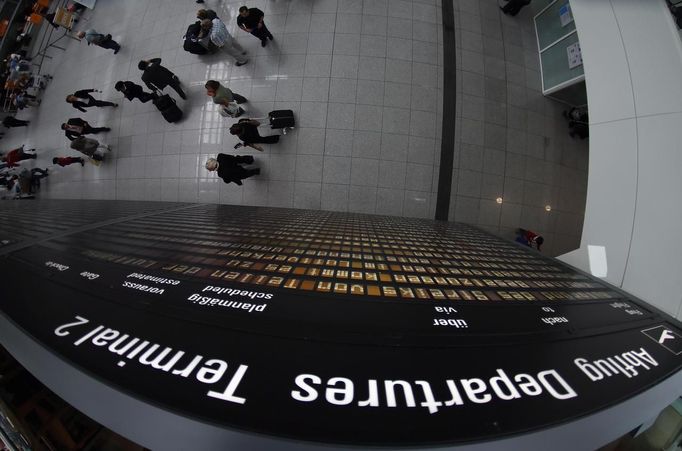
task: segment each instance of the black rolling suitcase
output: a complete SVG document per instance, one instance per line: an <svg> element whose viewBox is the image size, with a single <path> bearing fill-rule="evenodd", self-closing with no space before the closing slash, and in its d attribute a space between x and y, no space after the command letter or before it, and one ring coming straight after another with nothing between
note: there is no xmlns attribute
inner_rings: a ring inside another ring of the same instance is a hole
<svg viewBox="0 0 682 451"><path fill-rule="evenodd" d="M286 134L288 130L295 128L295 120L294 115L292 110L276 110L271 112L270 112L268 116L271 128L274 129L282 129L283 134Z"/></svg>
<svg viewBox="0 0 682 451"><path fill-rule="evenodd" d="M183 112L177 105L174 99L166 94L165 95L157 96L154 100L153 98L153 103L162 114L165 120L171 123L179 121L183 116Z"/></svg>

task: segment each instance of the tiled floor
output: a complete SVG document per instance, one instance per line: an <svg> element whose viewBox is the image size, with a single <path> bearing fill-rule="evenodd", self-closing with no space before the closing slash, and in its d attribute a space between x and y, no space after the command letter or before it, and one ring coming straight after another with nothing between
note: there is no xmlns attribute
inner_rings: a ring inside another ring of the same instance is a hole
<svg viewBox="0 0 682 451"><path fill-rule="evenodd" d="M568 137L566 122L561 113L565 106L542 96L537 46L532 16L547 4L546 0L537 0L515 17L502 15L496 0L458 0L455 15L457 51L457 99L455 161L449 219L475 224L506 237L514 238L514 228L523 227L542 233L545 238L544 253L559 255L579 246L585 205L587 185L588 142ZM495 202L498 197L504 198L502 205ZM552 211L544 210L548 204Z"/></svg>
<svg viewBox="0 0 682 451"><path fill-rule="evenodd" d="M119 54L71 40L61 40L67 51L52 49L45 70L55 76L39 109L21 111L18 117L34 121L28 129L13 129L1 143L5 149L21 143L40 149L36 166L49 166L53 173L40 190L43 198L105 198L212 202L337 210L433 218L439 170L442 102L442 32L440 0L258 0L247 4L264 10L275 41L264 49L255 37L236 29L235 16L242 2L207 0L206 6L215 9L249 53L249 64L236 68L228 55L202 57L183 52L181 38L199 6L192 0L99 0L81 28L93 27L112 36L124 47ZM539 74L530 10L512 19L501 15L494 0L455 0L457 36L457 123L450 219L478 224L508 237L511 227L521 226L539 231L547 237L547 253L556 254L578 244L586 186L587 145L568 139L560 114L561 106L543 98L539 91ZM239 150L255 156L262 175L244 181L243 187L225 184L203 168L204 161L218 152L234 153L232 146L238 141L226 131L233 121L220 116L202 87L207 79L217 79L249 99L248 114L260 118L273 109L294 109L299 128L262 152ZM178 124L167 124L151 104L125 102L112 86L117 80L139 80L138 60L158 56L187 85L188 101L179 101L186 118ZM112 132L97 137L114 147L110 158L99 167L89 165L60 168L49 164L54 155L75 155L58 125L70 117L84 117L93 124L111 126ZM103 98L120 102L119 109L94 109L82 114L64 102L65 95L83 87L101 89ZM551 214L544 211L545 204L553 205ZM502 207L494 199L504 197Z"/></svg>

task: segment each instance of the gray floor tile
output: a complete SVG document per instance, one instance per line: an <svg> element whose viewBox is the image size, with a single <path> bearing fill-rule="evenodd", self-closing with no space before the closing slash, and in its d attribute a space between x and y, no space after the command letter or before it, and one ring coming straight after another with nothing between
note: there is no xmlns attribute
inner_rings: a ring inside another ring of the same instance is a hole
<svg viewBox="0 0 682 451"><path fill-rule="evenodd" d="M363 35L384 36L384 38L387 34L387 30L388 18L385 14L383 15L363 15L362 22L362 27L361 32Z"/></svg>
<svg viewBox="0 0 682 451"><path fill-rule="evenodd" d="M322 184L321 195L321 207L323 210L342 211L348 211L349 189L349 185Z"/></svg>
<svg viewBox="0 0 682 451"><path fill-rule="evenodd" d="M461 169L458 172L458 181L457 194L463 196L479 198L481 194L481 187L482 173L480 172Z"/></svg>
<svg viewBox="0 0 682 451"><path fill-rule="evenodd" d="M377 204L376 213L378 214L387 215L402 216L403 212L403 203L405 194L404 190L400 189L378 188L376 196L376 206Z"/></svg>
<svg viewBox="0 0 682 451"><path fill-rule="evenodd" d="M324 156L323 182L326 183L338 184L347 182L350 180L351 168L351 157Z"/></svg>
<svg viewBox="0 0 682 451"><path fill-rule="evenodd" d="M310 154L323 155L325 148L325 129L302 128L298 128L298 142L297 153L302 154Z"/></svg>
<svg viewBox="0 0 682 451"><path fill-rule="evenodd" d="M483 170L483 160L485 148L474 145L462 143L459 158L459 168L479 172Z"/></svg>
<svg viewBox="0 0 682 451"><path fill-rule="evenodd" d="M367 56L385 58L387 50L387 39L385 36L367 35L362 35L360 43L360 56Z"/></svg>
<svg viewBox="0 0 682 451"><path fill-rule="evenodd" d="M327 102L302 102L299 118L300 126L316 128L325 128L326 124L328 106Z"/></svg>
<svg viewBox="0 0 682 451"><path fill-rule="evenodd" d="M384 103L384 81L366 80L358 80L357 85L357 94L356 103L360 104L382 106Z"/></svg>
<svg viewBox="0 0 682 451"><path fill-rule="evenodd" d="M382 131L385 133L404 134L408 134L410 129L410 113L409 109L405 109L388 107L383 107L383 122Z"/></svg>
<svg viewBox="0 0 682 451"><path fill-rule="evenodd" d="M386 59L385 80L387 82L406 83L408 84L412 83L413 75L412 77L413 67L413 63L410 61L388 58Z"/></svg>
<svg viewBox="0 0 682 451"><path fill-rule="evenodd" d="M386 59L382 57L360 56L359 60L358 79L384 81Z"/></svg>
<svg viewBox="0 0 682 451"><path fill-rule="evenodd" d="M350 183L353 185L364 186L378 186L378 180L379 160L375 159L359 158L352 158Z"/></svg>
<svg viewBox="0 0 682 451"><path fill-rule="evenodd" d="M495 200L481 199L479 207L479 214L477 222L478 224L498 227L500 220L501 205L497 204Z"/></svg>
<svg viewBox="0 0 682 451"><path fill-rule="evenodd" d="M361 33L362 23L362 16L359 14L350 14L342 13L341 9L337 15L335 33L350 33L357 34Z"/></svg>
<svg viewBox="0 0 682 451"><path fill-rule="evenodd" d="M321 183L296 182L294 187L293 204L294 208L313 209L321 209Z"/></svg>
<svg viewBox="0 0 682 451"><path fill-rule="evenodd" d="M378 186L383 188L404 189L406 185L406 163L395 161L381 160L379 167L379 175Z"/></svg>
<svg viewBox="0 0 682 451"><path fill-rule="evenodd" d="M387 58L403 60L412 61L412 39L407 39L395 37L388 37L387 42Z"/></svg>
<svg viewBox="0 0 682 451"><path fill-rule="evenodd" d="M323 156L314 155L297 155L296 160L296 181L309 182L322 182Z"/></svg>
<svg viewBox="0 0 682 451"><path fill-rule="evenodd" d="M378 132L382 130L382 119L383 107L371 105L356 105L355 116L355 130L372 131Z"/></svg>
<svg viewBox="0 0 682 451"><path fill-rule="evenodd" d="M326 133L325 149L324 154L330 156L342 156L346 157L351 156L353 139L354 134L353 130L340 130L328 129Z"/></svg>
<svg viewBox="0 0 682 451"><path fill-rule="evenodd" d="M400 83L390 82L386 81L384 85L383 102L383 106L391 107L406 108L409 104L408 98L409 100L411 97L411 93L412 85L408 83Z"/></svg>
<svg viewBox="0 0 682 451"><path fill-rule="evenodd" d="M352 152L352 157L373 158L379 158L381 150L382 134L377 132L361 131L353 131Z"/></svg>
<svg viewBox="0 0 682 451"><path fill-rule="evenodd" d="M348 197L348 211L360 213L374 213L376 209L377 189L372 187L358 186L350 185Z"/></svg>
<svg viewBox="0 0 682 451"><path fill-rule="evenodd" d="M334 103L330 102L328 105L327 118L327 128L336 129L342 129L353 130L354 126L355 110L355 104L341 103Z"/></svg>
<svg viewBox="0 0 682 451"><path fill-rule="evenodd" d="M412 39L412 20L403 18L389 17L387 24L387 36L392 37L396 37L406 39Z"/></svg>
<svg viewBox="0 0 682 451"><path fill-rule="evenodd" d="M343 34L337 32L334 38L334 42L333 55L359 55L360 39L360 34Z"/></svg>
<svg viewBox="0 0 682 451"><path fill-rule="evenodd" d="M468 197L457 195L456 200L454 214L454 220L458 222L473 223L477 223L478 221L480 206L480 199L476 197Z"/></svg>
<svg viewBox="0 0 682 451"><path fill-rule="evenodd" d="M432 196L430 192L423 192L406 190L405 195L403 209L403 215L408 217L427 218L434 216L430 211L430 207L432 200Z"/></svg>
<svg viewBox="0 0 682 451"><path fill-rule="evenodd" d="M408 163L406 169L406 175L405 188L406 190L427 192L426 191L431 191L433 175L433 165L428 165L413 163Z"/></svg>
<svg viewBox="0 0 682 451"><path fill-rule="evenodd" d="M344 55L334 54L332 61L331 76L339 78L349 78L356 79L358 72L358 56Z"/></svg>
<svg viewBox="0 0 682 451"><path fill-rule="evenodd" d="M383 160L387 160L404 162L407 158L408 145L408 141L404 135L393 134L389 133L383 133L381 136L381 153L380 158Z"/></svg>

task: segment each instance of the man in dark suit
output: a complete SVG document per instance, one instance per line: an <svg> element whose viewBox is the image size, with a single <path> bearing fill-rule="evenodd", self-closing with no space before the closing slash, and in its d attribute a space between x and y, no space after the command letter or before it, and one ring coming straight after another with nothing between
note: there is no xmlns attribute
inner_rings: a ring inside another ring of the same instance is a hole
<svg viewBox="0 0 682 451"><path fill-rule="evenodd" d="M106 127L93 127L86 121L80 118L70 118L67 122L62 124L61 129L65 131L65 135L68 139L72 141L80 136L88 134L96 134L102 132L107 132L111 130L110 128Z"/></svg>
<svg viewBox="0 0 682 451"><path fill-rule="evenodd" d="M264 13L257 8L249 8L245 6L241 6L239 9L239 15L237 18L237 24L241 29L250 33L261 40L262 47L265 47L267 43L267 39L274 40L273 36L264 24Z"/></svg>
<svg viewBox="0 0 682 451"><path fill-rule="evenodd" d="M124 94L125 98L131 101L136 98L140 100L143 104L147 102L154 99L156 95L152 93L145 92L142 86L135 83L131 81L118 81L115 85L115 89L120 92Z"/></svg>
<svg viewBox="0 0 682 451"><path fill-rule="evenodd" d="M83 112L87 112L84 108L94 107L92 106L99 107L110 106L117 107L118 104L106 101L97 100L89 93L96 92L103 92L98 90L92 89L86 89L77 91L73 94L66 97L66 102L72 104L73 107Z"/></svg>
<svg viewBox="0 0 682 451"><path fill-rule="evenodd" d="M161 62L161 58L154 58L149 60L143 60L138 63L138 68L143 71L142 80L146 84L149 89L162 91L166 86L172 87L183 100L187 98L181 87L178 77L169 70L160 64Z"/></svg>
<svg viewBox="0 0 682 451"><path fill-rule="evenodd" d="M234 183L238 185L242 185L242 180L251 176L260 174L260 168L251 169L247 169L241 166L241 164L253 164L255 159L251 156L235 156L219 153L216 158L209 158L206 163L205 166L208 171L217 171L219 177L223 179L225 183Z"/></svg>

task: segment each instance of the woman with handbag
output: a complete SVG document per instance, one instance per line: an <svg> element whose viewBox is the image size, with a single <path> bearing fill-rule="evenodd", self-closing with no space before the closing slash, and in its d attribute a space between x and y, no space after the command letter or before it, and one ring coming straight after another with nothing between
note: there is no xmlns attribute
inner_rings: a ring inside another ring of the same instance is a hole
<svg viewBox="0 0 682 451"><path fill-rule="evenodd" d="M272 144L279 142L280 135L261 136L258 131L259 121L252 119L245 118L230 127L230 133L237 136L243 143L236 144L234 149L244 146L248 146L262 152L263 148L257 144L259 143Z"/></svg>

